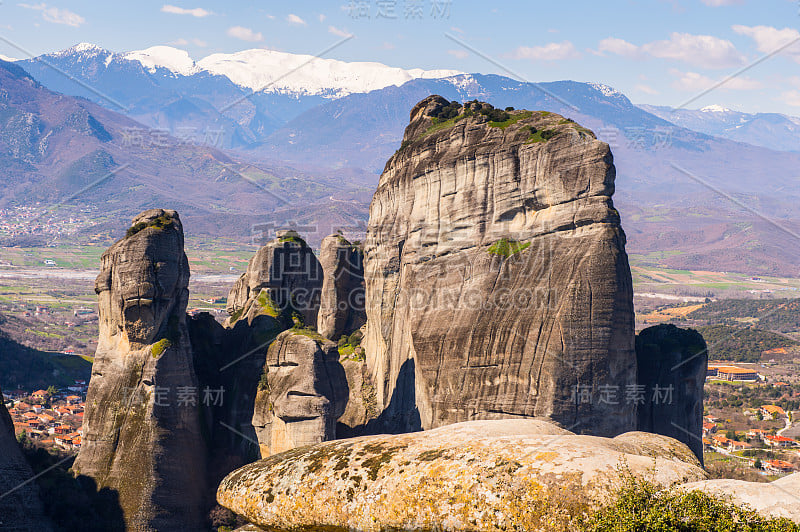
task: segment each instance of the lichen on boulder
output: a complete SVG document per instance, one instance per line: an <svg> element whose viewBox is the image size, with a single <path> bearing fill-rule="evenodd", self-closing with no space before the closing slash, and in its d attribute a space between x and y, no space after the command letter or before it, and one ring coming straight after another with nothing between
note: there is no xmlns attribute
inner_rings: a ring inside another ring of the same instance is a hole
<svg viewBox="0 0 800 532"><path fill-rule="evenodd" d="M541 420L499 420L460 423L424 432L389 436L371 436L334 441L288 451L240 468L224 479L217 492L218 502L262 528L284 530L307 529L378 531L383 530L447 530L454 531L547 530L550 519L564 519L608 502L626 474L645 477L662 486L707 478L695 457L685 445L667 437L643 433L630 433L614 438L580 436Z"/></svg>

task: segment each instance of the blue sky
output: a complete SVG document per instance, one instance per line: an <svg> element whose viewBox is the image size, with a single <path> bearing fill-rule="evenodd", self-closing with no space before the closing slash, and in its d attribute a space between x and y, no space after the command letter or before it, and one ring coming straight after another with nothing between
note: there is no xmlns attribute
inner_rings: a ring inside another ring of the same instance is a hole
<svg viewBox="0 0 800 532"><path fill-rule="evenodd" d="M471 72L507 74L507 68L528 81L574 80L607 83L628 95L634 102L679 106L715 82L744 68L788 42L800 38L800 0L684 0L660 1L606 0L602 2L481 2L461 0L392 0L260 2L234 0L223 3L186 0L119 2L77 1L18 2L6 0L0 4L0 55L25 59L25 51L37 54L63 49L79 42L91 42L115 51L129 51L165 43L187 50L196 60L215 52L232 52L259 46L288 52L317 54L350 34L356 36L324 56L347 61L375 61L406 68L447 68ZM746 112L779 112L800 116L800 41L737 76L723 86L688 105L691 109L715 103ZM448 38L448 34L468 45L477 54Z"/></svg>

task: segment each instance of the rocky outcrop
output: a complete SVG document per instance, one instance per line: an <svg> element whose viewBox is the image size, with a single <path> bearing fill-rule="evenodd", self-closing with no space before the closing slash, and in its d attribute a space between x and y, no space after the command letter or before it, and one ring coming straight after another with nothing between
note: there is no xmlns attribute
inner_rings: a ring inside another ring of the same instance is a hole
<svg viewBox="0 0 800 532"><path fill-rule="evenodd" d="M795 473L767 484L761 483L727 479L719 479L695 482L681 486L680 489L687 491L699 490L711 496L722 498L737 505L747 505L765 517L770 518L786 518L800 524L800 504L797 497L800 492L800 473Z"/></svg>
<svg viewBox="0 0 800 532"><path fill-rule="evenodd" d="M87 396L82 447L72 468L78 473L94 478L99 488L108 488L117 492L127 528L134 530L200 530L204 525L203 516L207 498L205 449L197 405L198 381L195 374L186 323L189 271L180 219L175 211L155 209L146 211L135 218L126 236L108 249L102 256L102 268L95 285L99 300L99 339Z"/></svg>
<svg viewBox="0 0 800 532"><path fill-rule="evenodd" d="M381 531L386 530L552 530L547 521L563 512L579 512L606 502L623 481L623 470L661 485L705 479L706 475L687 446L667 437L637 432L624 434L611 439L576 435L551 423L535 420L497 420L460 423L429 431L393 436L376 436L337 441L296 449L250 464L230 474L218 487L218 502L262 528Z"/></svg>
<svg viewBox="0 0 800 532"><path fill-rule="evenodd" d="M337 340L344 334L349 334L361 328L367 322L364 306L364 285L363 252L360 246L352 244L338 233L327 237L322 241L319 260L324 274L317 325L317 330L326 338Z"/></svg>
<svg viewBox="0 0 800 532"><path fill-rule="evenodd" d="M365 343L369 368L386 430L401 431L433 428L463 420L538 417L551 419L579 433L613 436L636 428L635 404L624 397L626 388L636 383L631 278L619 216L612 203L615 172L609 147L576 123L549 112L512 111L505 113L474 101L463 108L432 95L415 106L400 149L388 160L371 205L365 252L367 328ZM608 397L607 389L616 391L616 397Z"/></svg>
<svg viewBox="0 0 800 532"><path fill-rule="evenodd" d="M311 330L305 329L293 329L280 334L269 349L255 404L253 419L262 458L291 449L336 439L336 421L344 412L348 402L349 390L345 371L340 363L337 345Z"/></svg>
<svg viewBox="0 0 800 532"><path fill-rule="evenodd" d="M703 459L702 429L703 403L703 388L706 378L708 357L706 343L697 331L690 329L681 329L669 323L648 328L640 332L636 339L638 384L645 393L639 406L637 430L665 435L683 442L691 449L702 463Z"/></svg>
<svg viewBox="0 0 800 532"><path fill-rule="evenodd" d="M276 239L261 247L250 260L246 272L242 274L228 296L227 311L231 316L228 323L233 326L239 319L246 318L250 320L257 315L267 315L275 318L292 325L291 318L293 314L306 325L316 326L323 278L322 267L311 249L295 231L281 231Z"/></svg>
<svg viewBox="0 0 800 532"><path fill-rule="evenodd" d="M0 530L25 530L47 531L52 530L52 524L45 518L39 494L38 486L33 480L33 474L20 449L14 435L14 429L11 417L4 404L0 403L0 496Z"/></svg>

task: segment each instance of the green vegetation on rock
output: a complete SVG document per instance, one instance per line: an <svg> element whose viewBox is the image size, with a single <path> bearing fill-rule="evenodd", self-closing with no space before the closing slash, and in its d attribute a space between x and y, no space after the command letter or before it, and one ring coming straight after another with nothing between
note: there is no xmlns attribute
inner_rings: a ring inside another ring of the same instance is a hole
<svg viewBox="0 0 800 532"><path fill-rule="evenodd" d="M521 252L530 247L530 242L520 242L515 240L511 240L503 238L499 240L490 246L487 251L490 254L502 256L506 258Z"/></svg>
<svg viewBox="0 0 800 532"><path fill-rule="evenodd" d="M168 227L173 224L173 219L167 215L162 215L149 222L138 222L129 228L126 233L126 239L136 234L149 227L152 227L160 230Z"/></svg>
<svg viewBox="0 0 800 532"><path fill-rule="evenodd" d="M168 348L172 346L172 342L167 338L163 338L151 346L151 353L154 358L157 358L163 354Z"/></svg>
<svg viewBox="0 0 800 532"><path fill-rule="evenodd" d="M279 317L281 313L281 310L279 306L272 298L267 290L263 289L257 297L257 301L262 313L275 318Z"/></svg>
<svg viewBox="0 0 800 532"><path fill-rule="evenodd" d="M542 143L546 142L552 138L557 134L557 131L550 129L545 129L539 130L533 126L529 126L530 128L531 134L525 144L536 143Z"/></svg>

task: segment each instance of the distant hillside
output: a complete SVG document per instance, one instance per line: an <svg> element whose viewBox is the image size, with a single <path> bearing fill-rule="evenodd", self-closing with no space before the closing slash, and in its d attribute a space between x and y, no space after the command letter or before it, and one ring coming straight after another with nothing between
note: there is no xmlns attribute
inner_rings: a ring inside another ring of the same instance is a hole
<svg viewBox="0 0 800 532"><path fill-rule="evenodd" d="M771 349L791 347L800 344L784 336L768 331L755 328L737 327L725 325L713 325L696 328L706 341L710 360L721 360L741 362L758 362L763 352Z"/></svg>
<svg viewBox="0 0 800 532"><path fill-rule="evenodd" d="M788 333L800 331L800 299L744 300L726 299L712 302L686 316L691 319L704 320L716 324L732 326L740 326L744 323L749 323L762 330Z"/></svg>
<svg viewBox="0 0 800 532"><path fill-rule="evenodd" d="M249 242L254 227L291 222L312 226L349 225L364 219L369 192L362 194L359 183L343 183L335 171L323 176L312 176L283 165L242 162L216 149L168 136L164 132L150 130L133 120L80 98L67 97L47 90L15 64L0 61L0 168L0 208L40 202L45 206L57 206L31 221L33 236L37 225L46 225L79 211L99 223L90 231L113 230L118 234L136 213L151 207L168 207L180 211L187 233L234 237ZM3 244L15 245L13 239Z"/></svg>
<svg viewBox="0 0 800 532"><path fill-rule="evenodd" d="M26 347L12 340L1 328L6 318L0 314L0 388L5 391L10 391L20 387L27 390L44 389L51 385L59 387L65 387L73 384L76 379L89 381L92 363L78 356L57 356Z"/></svg>

